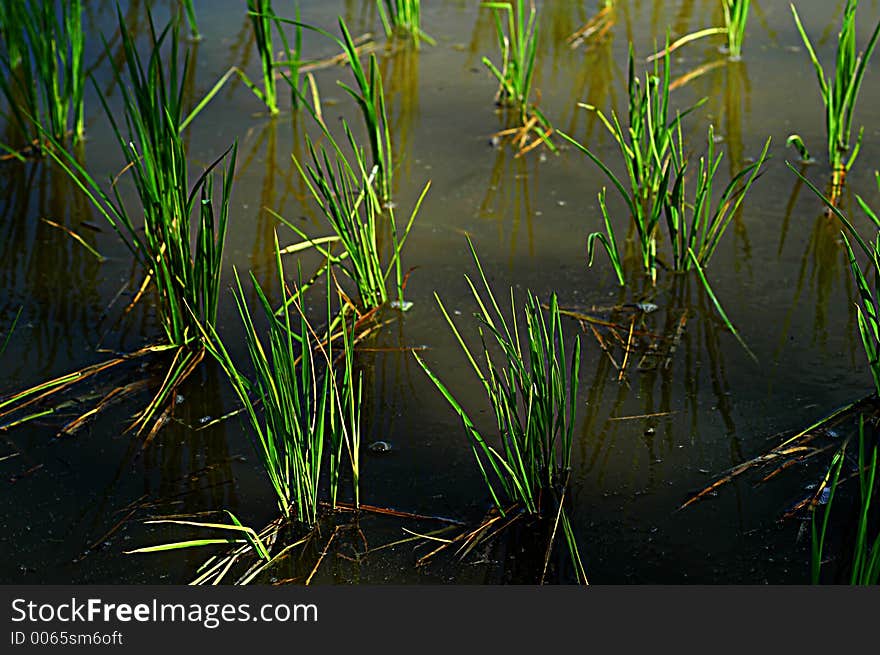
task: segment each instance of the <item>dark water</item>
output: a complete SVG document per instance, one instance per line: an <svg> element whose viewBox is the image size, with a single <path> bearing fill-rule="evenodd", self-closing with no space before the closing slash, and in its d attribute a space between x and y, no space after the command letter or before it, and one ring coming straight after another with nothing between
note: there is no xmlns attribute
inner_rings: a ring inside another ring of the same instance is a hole
<svg viewBox="0 0 880 655"><path fill-rule="evenodd" d="M545 299L554 291L564 307L584 309L650 299L659 309L645 318L649 329L669 333L687 309L687 329L668 369L631 373L623 384L589 332L581 333L583 349L572 483L573 522L592 583L783 583L808 581L809 541L798 538L800 522L778 520L813 478L800 467L762 486L753 475L721 488L715 497L676 513L677 506L725 470L768 449L780 431L799 429L870 390L854 313L854 294L837 226L783 163L797 155L784 144L797 131L820 161L806 174L825 185L823 112L815 78L785 2L753 2L742 62L727 62L716 38L695 42L673 56L674 77L709 64L707 71L672 94L674 108L684 108L706 95L709 101L685 121L688 149L701 155L710 122L723 139L725 175L757 156L769 135L772 157L707 269L714 290L759 362L755 363L724 327L694 276L662 275L656 290L639 281L620 291L603 253L587 268L585 235L602 227L595 195L608 182L587 158L569 150L516 158L512 149L491 147L490 136L505 126L492 101L496 87L480 57L499 58L490 15L475 2L425 1L422 24L438 45L379 54L393 131L396 203L406 215L427 180L433 184L406 246L403 265L414 268L406 290L415 308L404 315L389 311L390 322L359 356L368 384L364 440L389 440L396 448L388 456L364 456L360 498L368 504L476 522L489 502L459 421L403 346L427 346L423 356L478 420L490 427L490 408L432 298L436 290L466 333L475 334L474 308L463 274L474 271L463 234L470 234L496 291L530 289ZM181 538L181 529L143 524L155 516L229 509L249 525L262 526L274 518L274 497L257 464L246 427L236 418L200 431L200 421L237 408L219 370L208 361L183 388L175 418L146 449L124 427L149 396L143 393L111 408L74 437L54 437L64 417L48 417L0 432L1 475L3 582L186 582L206 555L194 550L164 555L124 555L124 550ZM119 240L68 181L46 161L0 164L0 322L4 333L20 306L23 314L3 360L3 391L16 390L109 357L159 340L162 331L147 301L124 313L142 279ZM269 207L318 237L327 233L290 158L303 155L304 133L316 134L310 117L285 111L272 120L245 86L235 82L222 92L186 132L192 166L205 165L237 139L240 145L218 327L239 362L246 354L229 288L233 269L250 270L277 298L271 240L276 229L282 244L300 240L266 211ZM721 22L720 2L618 2L607 39L571 50L565 39L596 12L595 2L541 2L541 37L536 85L547 118L613 162L618 161L608 133L578 102L626 112L626 55L630 39L640 57L650 53L669 27L675 36ZM488 582L529 580L498 553L416 570L412 543L355 562L331 556L316 578L323 582ZM258 60L243 2L195 3L204 40L191 48L191 98L199 98L234 64L258 79ZM855 208L854 193L880 207L872 170L880 152L880 132L873 117L879 100L876 66L868 68L854 120L866 133L842 206ZM335 32L339 13L355 34L382 34L374 2L302 2L302 20ZM97 34L119 48L111 2L87 2L88 64L115 107L120 103ZM107 179L122 165L94 92L89 92L84 160L96 178ZM823 61L832 61L843 2L799 1L799 11ZM349 80L349 70L333 66L316 72L329 124L360 124L356 109L334 80ZM133 364L78 390L80 403L61 410L70 419L103 391L162 371ZM431 530L437 525L367 516L361 525L370 548L406 537L402 529ZM145 34L145 5L131 1L122 10L136 34ZM859 8L861 45L880 15L875 1ZM326 39L307 33L305 51L316 58L336 54ZM101 262L44 217L73 229L108 259ZM151 5L159 26L169 18L168 2ZM622 215L622 203L609 194L611 212ZM580 328L571 320L565 328L571 339Z"/></svg>

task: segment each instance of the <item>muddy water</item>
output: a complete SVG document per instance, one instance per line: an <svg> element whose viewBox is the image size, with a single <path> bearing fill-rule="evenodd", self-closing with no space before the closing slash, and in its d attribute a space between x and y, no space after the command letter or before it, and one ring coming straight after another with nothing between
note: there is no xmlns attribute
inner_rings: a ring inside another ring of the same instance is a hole
<svg viewBox="0 0 880 655"><path fill-rule="evenodd" d="M720 489L714 497L677 513L677 506L728 468L768 449L778 432L800 428L870 390L853 309L854 294L836 226L783 163L797 155L784 142L797 131L820 161L806 173L825 185L823 112L814 75L785 2L753 2L742 62L728 62L710 38L684 47L673 56L674 77L705 67L705 72L672 93L675 109L709 98L685 123L689 150L701 155L710 122L722 140L725 175L757 156L769 135L772 157L707 269L714 290L758 361L754 362L722 324L695 278L663 274L656 288L637 280L621 291L602 253L590 269L585 261L585 235L602 227L595 196L607 182L589 159L568 149L516 158L512 149L492 146L491 136L506 125L491 101L496 87L480 58L499 58L490 16L475 3L433 0L423 6L423 25L438 45L379 54L393 130L395 203L407 213L427 180L433 184L404 251L411 312L386 314L390 321L359 356L368 384L364 440L388 440L395 448L385 456L364 456L361 493L364 503L473 522L480 520L489 502L461 425L405 348L423 345L425 359L487 429L492 418L466 360L440 318L432 294L437 291L467 334L475 335L474 307L462 275L474 271L463 234L470 234L496 291L529 289L575 310L649 300L659 308L644 319L649 330L671 334L686 310L686 330L668 366L642 371L633 366L623 382L591 333L567 321L567 338L580 332L583 348L572 483L573 521L591 581L611 583L788 583L808 580L809 544L796 521L779 522L782 512L802 497L814 471L796 468L764 485L748 477ZM175 418L146 449L124 429L148 397L142 393L112 407L75 436L56 438L57 428L111 388L163 372L136 364L78 390L77 400L52 415L0 433L0 470L4 582L186 582L205 556L200 552L132 556L125 550L182 537L179 529L143 523L157 516L227 509L255 527L274 519L274 502L243 423L235 418L198 431L200 424L237 408L219 370L208 362L183 389ZM0 322L4 334L20 306L23 314L3 359L3 391L18 389L158 340L162 331L146 301L125 312L142 278L117 238L69 183L48 162L0 163ZM304 152L304 135L316 132L308 115L285 112L271 120L243 84L227 87L187 131L192 166L208 163L237 139L239 156L218 326L240 361L246 355L229 287L234 270L252 270L275 298L273 230L283 244L298 240L265 210L271 208L316 236L326 232L289 157ZM613 162L619 161L605 130L578 102L625 113L627 43L643 58L670 28L673 37L721 22L719 2L618 1L607 38L571 49L565 39L596 12L595 2L541 2L541 38L535 86L548 119ZM460 563L416 570L411 543L353 563L343 557L328 560L317 577L324 582L463 582L532 581L498 551ZM190 97L199 98L233 64L259 79L258 60L242 1L195 3L205 39L191 49ZM872 172L880 154L877 70L870 66L855 115L866 134L843 204L855 208L854 193L880 207ZM343 15L354 34L382 34L374 2L302 2L302 20L336 32L336 15ZM119 48L111 2L88 2L89 63L114 108L120 102L97 33ZM113 177L122 165L106 121L90 92L84 161L97 178ZM822 61L831 61L843 2L802 1L797 4ZM329 123L360 125L356 109L335 81L349 79L349 70L332 66L315 72ZM371 547L403 538L404 522L366 517L361 525ZM142 2L122 5L128 23L142 36L147 25ZM306 53L316 58L336 54L326 38L307 33ZM861 44L880 15L875 2L859 8ZM76 231L106 258L102 262L43 217ZM168 20L168 3L154 4L156 24ZM622 219L622 204L609 193L612 214Z"/></svg>

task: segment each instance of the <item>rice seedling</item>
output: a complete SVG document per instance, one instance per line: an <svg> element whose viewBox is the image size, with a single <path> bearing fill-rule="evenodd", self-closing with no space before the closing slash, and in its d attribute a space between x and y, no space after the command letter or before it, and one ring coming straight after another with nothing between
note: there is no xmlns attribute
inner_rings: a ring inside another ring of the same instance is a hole
<svg viewBox="0 0 880 655"><path fill-rule="evenodd" d="M492 10L496 31L496 36L502 56L499 68L487 57L483 56L482 61L499 83L495 98L496 104L510 108L515 112L518 126L502 132L498 135L510 133L520 142L519 148L522 154L543 143L556 150L549 138L552 132L550 123L541 110L530 101L535 69L535 59L537 51L538 31L537 12L534 3L530 3L528 19L526 18L524 0L515 0L515 2L482 2L480 7ZM526 136L533 131L538 136L529 146L525 147ZM502 13L506 13L506 21L502 21Z"/></svg>
<svg viewBox="0 0 880 655"><path fill-rule="evenodd" d="M342 314L340 334L320 336L307 320L301 304L301 279L292 291L288 290L276 236L275 249L278 278L285 300L279 317L255 278L251 276L268 329L268 339L261 339L245 297L241 281L237 273L234 293L240 317L245 329L245 340L256 379L252 383L236 366L231 356L210 324L204 326L206 348L222 367L247 413L261 462L272 485L279 509L285 518L310 527L317 523L321 498L322 469L329 457L329 495L331 503L335 507L344 455L351 464L355 505L359 503L359 475L361 382L354 372L353 355L353 327ZM332 323L330 277L327 273L327 325ZM341 337L341 352L334 352L334 341Z"/></svg>
<svg viewBox="0 0 880 655"><path fill-rule="evenodd" d="M55 4L30 0L5 4L0 13L0 35L4 36L0 51L0 90L6 102L5 118L16 126L23 138L25 149L34 148L37 153L44 154L45 145L44 132L60 143L65 141L70 133L75 144L84 136L84 90L85 74L83 65L84 43L81 0L62 0L59 12ZM21 158L20 148L11 143L0 147Z"/></svg>
<svg viewBox="0 0 880 655"><path fill-rule="evenodd" d="M419 47L420 40L424 40L433 46L436 42L421 29L421 19L420 0L377 0L377 5L386 34L389 38L396 32L408 35L413 41L415 46Z"/></svg>
<svg viewBox="0 0 880 655"><path fill-rule="evenodd" d="M580 360L580 339L576 336L567 373L565 364L566 350L557 298L553 294L546 317L537 296L528 291L525 306L525 348L521 342L516 302L511 288L511 323L506 319L497 303L472 243L467 239L486 298L477 289L470 277L466 278L479 311L481 352L472 352L439 297L435 294L440 310L481 383L494 413L500 444L494 444L484 436L456 398L415 352L415 358L462 421L483 479L500 516L505 517L511 512L510 503L517 504L528 516L555 515L554 536L560 521L565 525L563 503L570 469ZM500 350L501 356L492 357L489 342ZM477 362L477 357L485 361L485 371ZM548 506L552 496L557 504Z"/></svg>
<svg viewBox="0 0 880 655"><path fill-rule="evenodd" d="M426 184L415 204L403 231L399 233L393 206L386 207L391 234L391 249L390 258L383 257L380 247L380 206L373 181L378 173L376 165L367 173L365 154L344 121L343 127L356 160L352 165L323 122L319 122L331 147L331 154L322 146L316 147L307 136L307 148L312 163L303 163L293 156L293 161L335 235L316 239L308 236L295 225L274 214L305 240L285 249L287 253L314 247L336 266L357 286L361 310L367 312L389 301L388 283L393 270L395 275L396 305L404 311L410 306L403 298L404 279L402 274L401 253L418 212L430 186L430 181ZM334 256L325 244L342 245L342 253Z"/></svg>
<svg viewBox="0 0 880 655"><path fill-rule="evenodd" d="M628 189L604 162L589 149L567 134L560 132L561 136L590 158L606 175L625 201L635 224L643 268L655 284L657 267L657 231L663 212L665 196L664 178L668 184L669 167L673 140L683 118L705 102L705 98L669 119L669 54L663 56L663 68L655 59L653 74L646 74L644 84L635 74L633 47L630 43L628 75L628 126L624 128L613 110L610 120L596 106L585 104L579 105L595 113L613 137L621 154L629 181Z"/></svg>
<svg viewBox="0 0 880 655"><path fill-rule="evenodd" d="M849 585L876 585L880 579L880 535L871 512L871 506L877 491L876 482L878 463L878 445L874 444L868 462L864 416L859 414L859 448L857 470L859 482L859 501L855 523L855 537L850 558L846 563L849 573ZM822 565L825 561L826 542L833 503L841 482L840 477L846 458L846 442L834 455L820 488L825 497L820 526L817 526L816 507L812 509L811 532L811 582L818 585L821 580Z"/></svg>
<svg viewBox="0 0 880 655"><path fill-rule="evenodd" d="M199 359L200 325L212 325L216 319L222 260L237 147L233 145L199 175L189 191L189 174L181 132L221 86L223 80L185 117L182 111L188 57L180 70L177 24L168 26L157 35L150 15L151 52L145 66L119 11L118 18L124 54L124 69L113 60L113 72L122 94L124 127L98 89L98 94L126 162L123 171L130 173L140 204L139 212L129 210L114 180L110 196L72 155L56 144L48 152L118 234L146 274L138 299L151 282L158 296L158 312L167 344L180 348L164 384L138 422L145 425L184 376L191 371ZM225 158L229 161L223 173L218 206L215 210L214 172ZM160 51L170 33L171 41L167 75L163 68Z"/></svg>
<svg viewBox="0 0 880 655"><path fill-rule="evenodd" d="M854 144L850 148L853 114L860 87L870 58L880 35L880 20L875 26L864 52L857 54L856 45L856 11L859 0L847 0L838 37L837 53L833 77L827 77L793 4L791 9L796 25L816 72L821 97L825 106L825 114L828 158L832 171L834 189L839 190L860 149L864 128L860 128Z"/></svg>
<svg viewBox="0 0 880 655"><path fill-rule="evenodd" d="M742 47L748 15L750 0L722 0L722 4L724 15L725 27L728 43L727 47L730 58L736 60L740 60Z"/></svg>
<svg viewBox="0 0 880 655"><path fill-rule="evenodd" d="M235 67L233 70L247 87L264 103L271 115L279 114L276 73L280 73L291 88L291 104L294 109L298 108L299 98L298 91L300 87L299 70L301 65L302 39L302 29L299 23L299 5L296 6L296 21L283 21L275 14L270 0L247 0L248 13L254 33L257 50L260 58L263 83L262 90L241 70ZM272 33L274 29L282 43L285 59L281 60L276 59ZM293 49L282 26L285 22L296 22Z"/></svg>
<svg viewBox="0 0 880 655"><path fill-rule="evenodd" d="M668 195L663 196L663 208L673 253L673 269L688 271L692 260L688 251L693 251L695 260L700 267L705 267L714 253L729 224L761 170L770 146L770 137L766 142L759 158L735 174L723 190L713 210L712 202L714 178L724 153L715 154L714 128L710 125L707 136L707 155L700 158L694 197L689 199L685 188L688 164L679 128L677 144L672 148L671 167L675 172Z"/></svg>

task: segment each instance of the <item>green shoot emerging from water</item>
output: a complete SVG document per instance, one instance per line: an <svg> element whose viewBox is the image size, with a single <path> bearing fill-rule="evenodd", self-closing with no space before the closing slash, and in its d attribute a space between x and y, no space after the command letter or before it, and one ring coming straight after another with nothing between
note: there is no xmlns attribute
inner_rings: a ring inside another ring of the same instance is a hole
<svg viewBox="0 0 880 655"><path fill-rule="evenodd" d="M728 50L730 58L736 60L741 59L741 53L749 9L750 0L721 0L724 13L725 25L728 42Z"/></svg>
<svg viewBox="0 0 880 655"><path fill-rule="evenodd" d="M682 118L703 103L705 99L673 118L669 119L669 54L664 55L662 70L655 59L653 74L646 74L644 86L635 73L633 49L629 49L629 125L625 127L621 125L616 114L612 111L610 120L598 109L591 105L581 105L586 109L594 111L614 138L622 156L629 180L628 188L597 155L568 135L559 133L568 141L585 154L606 174L625 202L635 224L642 264L645 271L656 283L657 261L657 231L663 212L675 134L679 132Z"/></svg>
<svg viewBox="0 0 880 655"><path fill-rule="evenodd" d="M556 519L546 551L549 555L559 524L580 583L587 581L573 532L563 506L570 473L580 358L580 340L576 335L567 373L565 364L566 353L561 317L555 293L545 315L537 296L528 291L524 312L525 332L521 335L517 318L517 307L512 288L510 294L512 323L508 323L495 298L472 244L468 241L485 295L466 277L479 311L481 349L475 353L470 350L439 297L435 295L441 311L483 387L494 414L498 437L494 439L485 438L454 395L414 352L416 359L461 419L468 436L475 459L497 511L505 517L511 501L529 515ZM478 359L485 363L485 369L478 363Z"/></svg>
<svg viewBox="0 0 880 655"><path fill-rule="evenodd" d="M188 25L190 29L190 39L194 41L201 40L201 35L198 28L195 9L191 0L182 0L183 7L186 15Z"/></svg>
<svg viewBox="0 0 880 655"><path fill-rule="evenodd" d="M111 182L112 195L108 194L72 155L55 142L48 152L116 231L146 274L143 289L151 285L158 295L158 312L168 345L180 348L159 392L137 421L143 426L158 411L176 385L191 372L201 356L201 329L216 320L222 262L237 147L233 146L207 167L191 186L181 131L219 88L222 82L185 118L183 113L184 93L188 57L178 70L178 32L169 26L157 37L151 17L149 23L152 50L145 66L119 11L118 18L124 57L124 69L110 56L116 81L122 93L124 130L102 93L96 88L126 162L124 170L132 179L141 206L134 212L126 206L116 182ZM222 175L219 206L215 208L213 172L228 155L228 164ZM167 74L160 57L161 48L171 34L170 55Z"/></svg>
<svg viewBox="0 0 880 655"><path fill-rule="evenodd" d="M417 49L422 39L434 46L435 41L421 30L421 22L420 0L376 0L382 22L387 36L391 37L396 32L407 35L411 37Z"/></svg>
<svg viewBox="0 0 880 655"><path fill-rule="evenodd" d="M804 29L793 4L791 8L796 25L816 72L821 96L825 106L828 156L833 173L833 185L837 190L841 186L859 151L864 128L860 128L856 141L850 153L850 144L853 113L861 84L866 70L866 66L880 35L880 21L876 24L864 53L856 55L856 16L857 0L847 0L838 41L837 55L833 78L828 78Z"/></svg>
<svg viewBox="0 0 880 655"><path fill-rule="evenodd" d="M391 258L383 257L380 246L380 209L373 183L377 171L375 167L368 173L365 166L365 157L347 126L343 123L350 146L355 153L356 163L352 166L330 133L325 130L325 136L332 146L330 155L323 147L316 148L308 137L307 144L311 160L305 166L294 157L294 162L325 217L334 231L334 236L312 239L290 222L283 221L306 241L284 250L288 252L314 247L345 273L357 286L362 311L369 311L388 301L388 279L394 271L398 306L404 310L407 306L403 297L403 279L401 263L401 253L421 204L430 186L426 184L402 232L398 231L393 207L388 206L387 213L391 234ZM323 244L339 243L344 250L338 255L333 255L330 247Z"/></svg>
<svg viewBox="0 0 880 655"><path fill-rule="evenodd" d="M470 350L439 297L435 295L440 309L482 384L494 412L501 446L494 445L484 437L453 395L428 368L424 361L416 355L417 360L462 420L471 442L473 452L496 507L503 514L506 501L518 502L531 514L540 513L539 499L542 491L566 488L570 466L580 359L580 341L576 336L567 375L565 361L566 352L560 315L555 295L551 298L549 311L545 315L536 296L528 292L525 308L525 351L521 342L516 304L511 290L512 323L508 324L496 301L471 243L468 240L486 296L477 290L470 278L466 277L479 310L481 349L475 353ZM488 349L490 341L502 351L499 359L494 358ZM485 371L477 362L477 358L485 360Z"/></svg>
<svg viewBox="0 0 880 655"><path fill-rule="evenodd" d="M261 339L247 304L244 290L237 274L234 294L245 332L245 340L256 379L252 382L239 371L218 335L208 326L206 343L209 351L221 365L246 411L253 431L260 460L272 485L280 511L287 518L312 527L317 522L321 495L322 469L329 455L330 502L335 505L343 460L347 457L352 470L355 505L359 502L358 485L359 473L361 380L355 378L353 359L353 327L342 314L341 334L320 336L307 320L301 305L301 283L289 292L276 237L275 248L279 284L286 298L279 318L255 278L251 276L268 329L268 342ZM330 277L327 273L327 324L331 324ZM341 352L334 349L335 337L342 341Z"/></svg>
<svg viewBox="0 0 880 655"><path fill-rule="evenodd" d="M551 130L550 123L539 109L530 103L531 90L534 78L538 35L537 10L532 2L527 18L524 0L516 0L512 2L483 2L481 6L492 10L496 29L496 35L502 56L500 69L486 56L482 60L500 84L495 98L497 104L512 108L517 114L519 124L535 130L540 140L545 141ZM501 19L504 14L507 18L506 23Z"/></svg>
<svg viewBox="0 0 880 655"><path fill-rule="evenodd" d="M723 153L715 154L714 130L710 125L707 137L708 150L706 156L700 158L696 179L696 187L693 199L687 198L686 185L688 163L679 129L676 146L672 149L671 167L676 171L668 194L662 197L663 207L673 253L673 269L688 271L691 267L691 258L687 252L693 249L698 265L705 267L714 253L729 224L758 175L767 155L770 143L768 138L759 158L740 171L728 182L714 208L712 206L712 193L714 181Z"/></svg>

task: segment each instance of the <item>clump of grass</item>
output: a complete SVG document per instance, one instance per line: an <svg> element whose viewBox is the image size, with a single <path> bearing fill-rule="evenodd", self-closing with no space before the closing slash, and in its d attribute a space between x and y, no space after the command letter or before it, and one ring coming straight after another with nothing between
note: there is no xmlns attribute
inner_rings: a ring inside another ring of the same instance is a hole
<svg viewBox="0 0 880 655"><path fill-rule="evenodd" d="M236 67L231 69L254 94L257 98L265 104L271 115L277 115L279 112L276 74L280 73L291 89L291 104L294 110L299 106L300 74L302 46L302 28L299 23L299 5L296 6L296 21L285 20L276 15L272 7L271 0L247 0L248 15L254 34L256 46L260 59L263 84L261 88L248 77L245 72ZM273 28L281 41L285 58L280 60L276 58L273 36ZM283 29L285 23L296 23L293 48Z"/></svg>
<svg viewBox="0 0 880 655"><path fill-rule="evenodd" d="M140 203L137 212L127 208L114 180L109 194L72 155L57 144L48 152L116 231L146 274L140 294L151 285L158 297L158 312L167 343L181 349L158 395L139 419L144 424L155 413L176 384L189 373L200 358L201 328L216 321L223 253L237 148L235 144L208 166L191 185L185 150L181 132L222 84L222 80L186 117L183 112L184 94L188 57L180 69L177 25L170 25L157 35L150 15L149 20L151 51L146 64L142 59L119 11L118 18L122 40L124 68L109 56L122 97L124 128L98 88L98 94L126 162L124 169L131 177ZM214 195L214 172L226 158L228 163L223 171L218 203ZM159 53L170 34L170 56L167 73Z"/></svg>
<svg viewBox="0 0 880 655"><path fill-rule="evenodd" d="M32 147L42 155L45 149L45 133L58 142L64 142L71 133L74 144L84 137L84 41L81 0L62 0L59 8L53 3L31 0L4 3L0 13L0 34L4 38L0 48L0 91L7 102L6 117L19 131L27 147ZM0 147L21 158L20 149L11 143Z"/></svg>
<svg viewBox="0 0 880 655"><path fill-rule="evenodd" d="M481 7L492 10L501 57L500 67L495 65L487 56L482 58L483 63L492 73L499 83L495 98L496 104L509 107L516 113L518 124L525 127L527 132L534 130L538 136L538 143L544 142L550 144L549 137L552 130L550 123L541 111L531 101L531 94L534 77L539 28L537 11L534 2L530 4L527 18L524 0L516 0L512 2L482 2ZM506 14L506 22L501 18Z"/></svg>
<svg viewBox="0 0 880 655"><path fill-rule="evenodd" d="M731 59L737 60L741 58L742 47L748 15L750 0L722 0L722 4L725 22L725 27L728 43L728 52Z"/></svg>
<svg viewBox="0 0 880 655"><path fill-rule="evenodd" d="M657 233L663 212L674 138L683 118L703 103L705 99L673 117L669 118L669 91L670 77L669 54L664 55L662 69L655 59L653 74L646 74L644 83L635 75L634 54L630 44L628 88L628 126L622 126L616 114L612 111L610 120L595 106L584 104L580 106L595 112L615 140L622 157L628 179L628 188L597 155L569 135L560 133L568 141L585 154L606 174L625 202L634 221L643 268L655 284L657 271Z"/></svg>
<svg viewBox="0 0 880 655"><path fill-rule="evenodd" d="M840 188L860 149L864 127L860 128L854 145L850 148L853 113L861 84L870 58L880 35L880 20L876 25L863 54L856 54L856 18L857 0L847 0L838 39L838 47L833 77L827 77L793 4L791 9L796 25L816 72L821 96L825 107L828 158L833 174L833 187Z"/></svg>
<svg viewBox="0 0 880 655"><path fill-rule="evenodd" d="M665 217L673 253L673 269L678 270L690 270L692 260L702 267L707 265L731 221L760 172L770 147L770 137L766 142L759 158L735 174L727 184L713 208L713 187L716 175L723 153L715 154L714 130L710 124L707 136L707 154L699 160L694 197L690 199L685 189L689 163L685 154L679 126L677 146L672 149L671 165L675 172L668 194L663 199ZM694 253L693 259L689 254L689 250Z"/></svg>
<svg viewBox="0 0 880 655"><path fill-rule="evenodd" d="M558 303L554 293L545 315L537 297L528 291L524 310L525 320L524 341L519 329L516 303L511 289L511 324L504 316L489 285L472 243L468 240L485 296L476 287L470 277L466 277L479 311L481 350L475 353L467 345L439 297L435 295L441 311L482 385L495 416L500 444L494 444L482 434L455 396L414 352L416 359L461 419L468 435L475 458L497 511L503 516L510 511L510 502L517 504L529 515L540 515L545 512L562 522L564 533L573 540L562 504L570 472L580 357L580 340L576 336L568 368L565 363L566 351ZM500 356L491 355L489 342L500 350ZM545 505L553 497L557 505ZM478 363L478 359L485 361L485 369ZM571 559L579 562L574 550Z"/></svg>
<svg viewBox="0 0 880 655"><path fill-rule="evenodd" d="M415 47L419 47L420 40L424 40L434 46L435 41L421 29L421 19L420 0L376 0L382 22L387 36L391 37L395 33L407 34L413 40Z"/></svg>
<svg viewBox="0 0 880 655"><path fill-rule="evenodd" d="M876 482L878 467L878 448L876 444L872 447L869 461L867 453L864 415L859 416L859 449L858 458L859 502L856 523L856 534L852 549L852 554L848 563L849 573L849 585L876 585L880 579L880 532L872 522L871 506L877 491ZM825 546L833 502L840 484L840 475L846 459L846 443L835 453L821 488L828 491L821 520L821 525L817 527L816 508L813 509L811 527L811 580L813 584L819 584L826 550Z"/></svg>
<svg viewBox="0 0 880 655"><path fill-rule="evenodd" d="M234 294L245 332L245 340L256 379L252 382L242 374L212 327L207 325L206 348L221 365L246 411L254 434L261 462L271 482L279 509L284 517L311 527L317 523L321 496L322 470L329 456L329 493L331 504L335 506L343 462L346 456L351 465L355 506L359 503L359 470L361 379L354 373L353 352L353 324L348 324L343 313L340 333L320 336L308 321L301 305L301 282L288 290L276 236L275 247L278 280L285 299L280 316L275 312L255 278L251 275L264 318L268 323L267 341L260 338L237 273ZM327 273L327 325L332 323L330 277ZM333 350L336 338L342 341L341 351Z"/></svg>
<svg viewBox="0 0 880 655"><path fill-rule="evenodd" d="M332 237L311 238L293 224L276 215L305 241L285 249L287 253L314 247L342 271L357 286L361 311L368 312L389 301L389 281L393 270L395 277L396 305L404 311L410 306L403 298L404 283L401 261L401 253L418 212L430 186L430 181L423 189L402 232L398 228L393 206L386 207L391 236L390 257L383 256L380 246L380 203L374 188L374 180L379 171L377 165L368 171L365 154L345 122L343 124L349 145L354 154L355 162L351 164L323 122L319 120L326 140L331 144L330 153L322 146L316 147L307 136L307 147L311 162L303 164L294 156L293 161L311 193L334 232ZM335 256L327 244L340 244L343 252Z"/></svg>

